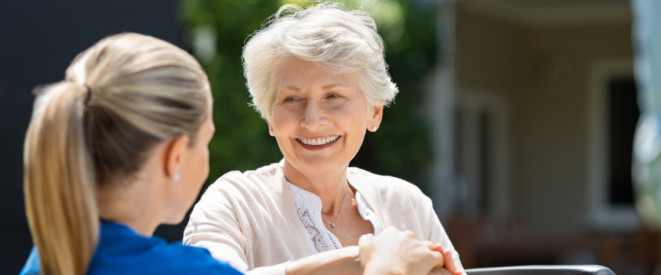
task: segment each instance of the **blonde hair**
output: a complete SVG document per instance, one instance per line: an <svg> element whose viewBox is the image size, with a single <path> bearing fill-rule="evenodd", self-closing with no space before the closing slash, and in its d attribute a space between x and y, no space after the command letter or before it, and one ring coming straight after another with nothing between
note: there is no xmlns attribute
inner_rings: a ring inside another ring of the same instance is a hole
<svg viewBox="0 0 661 275"><path fill-rule="evenodd" d="M186 52L164 41L144 35L126 33L105 38L76 57L67 70L64 81L38 89L31 121L26 136L24 150L24 187L27 215L34 242L39 250L43 274L85 274L98 242L99 220L95 197L96 185L118 185L138 171L153 146L159 142L185 135L191 136L191 143L195 141L195 134L208 114L210 90L207 78L197 61Z"/></svg>
<svg viewBox="0 0 661 275"><path fill-rule="evenodd" d="M357 10L347 10L338 3L322 3L302 10L290 5L283 6L275 15L268 26L254 33L245 46L243 52L244 73L254 106L263 118L268 119L275 96L275 90L278 84L277 73L281 60L285 57L292 56L305 61L316 62L337 72L350 73L357 72L362 92L372 106L388 105L399 91L388 73L384 55L384 43L378 33L374 20L365 12Z"/></svg>

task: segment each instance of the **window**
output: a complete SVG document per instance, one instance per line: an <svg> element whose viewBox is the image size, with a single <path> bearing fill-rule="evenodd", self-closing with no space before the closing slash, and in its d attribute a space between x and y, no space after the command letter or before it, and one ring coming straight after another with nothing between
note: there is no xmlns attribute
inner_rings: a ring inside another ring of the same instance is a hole
<svg viewBox="0 0 661 275"><path fill-rule="evenodd" d="M457 183L462 191L459 209L463 214L474 217L487 217L497 220L504 220L507 214L508 196L509 189L507 185L507 158L505 118L505 105L498 99L489 95L461 93L457 96L454 112L454 167Z"/></svg>
<svg viewBox="0 0 661 275"><path fill-rule="evenodd" d="M632 230L639 224L639 220L634 203L631 175L631 169L633 137L639 114L636 98L636 89L633 74L632 60L622 60L620 61L607 61L595 63L591 71L588 117L589 118L588 137L588 197L590 205L590 217L592 225L600 229L613 230Z"/></svg>

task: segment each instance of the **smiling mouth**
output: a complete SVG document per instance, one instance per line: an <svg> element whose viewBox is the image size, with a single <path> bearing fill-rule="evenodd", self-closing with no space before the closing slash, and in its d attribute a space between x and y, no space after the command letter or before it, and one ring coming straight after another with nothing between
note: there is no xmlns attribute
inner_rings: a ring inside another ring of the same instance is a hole
<svg viewBox="0 0 661 275"><path fill-rule="evenodd" d="M309 139L301 138L296 138L298 141L306 145L315 146L319 146L328 144L333 142L337 140L340 136L338 134L337 136L333 136L322 138Z"/></svg>

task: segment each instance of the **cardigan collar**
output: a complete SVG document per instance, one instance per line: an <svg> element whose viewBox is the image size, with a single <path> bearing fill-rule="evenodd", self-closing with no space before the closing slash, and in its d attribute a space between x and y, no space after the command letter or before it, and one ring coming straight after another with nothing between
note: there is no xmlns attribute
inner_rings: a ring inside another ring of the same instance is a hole
<svg viewBox="0 0 661 275"><path fill-rule="evenodd" d="M346 177L349 184L352 187L360 193L364 200L371 209L380 209L382 202L377 190L374 185L379 183L369 182L369 179L364 178L361 174L356 172L360 168L349 167L346 172ZM278 170L276 169L279 174L280 179L280 184L277 184L275 191L285 199L287 204L293 205L294 203L292 196L291 190L288 186L288 182L284 175L284 166L285 160L284 158L277 163ZM382 217L378 214L381 211L374 211L380 223L384 225Z"/></svg>

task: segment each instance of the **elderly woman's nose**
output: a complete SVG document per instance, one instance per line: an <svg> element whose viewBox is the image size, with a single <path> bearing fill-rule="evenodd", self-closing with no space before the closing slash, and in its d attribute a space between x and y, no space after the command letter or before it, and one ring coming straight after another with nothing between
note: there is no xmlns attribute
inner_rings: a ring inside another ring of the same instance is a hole
<svg viewBox="0 0 661 275"><path fill-rule="evenodd" d="M301 122L304 126L309 127L313 127L319 124L323 121L324 117L324 113L320 105L313 101L309 101L306 105L303 114Z"/></svg>

